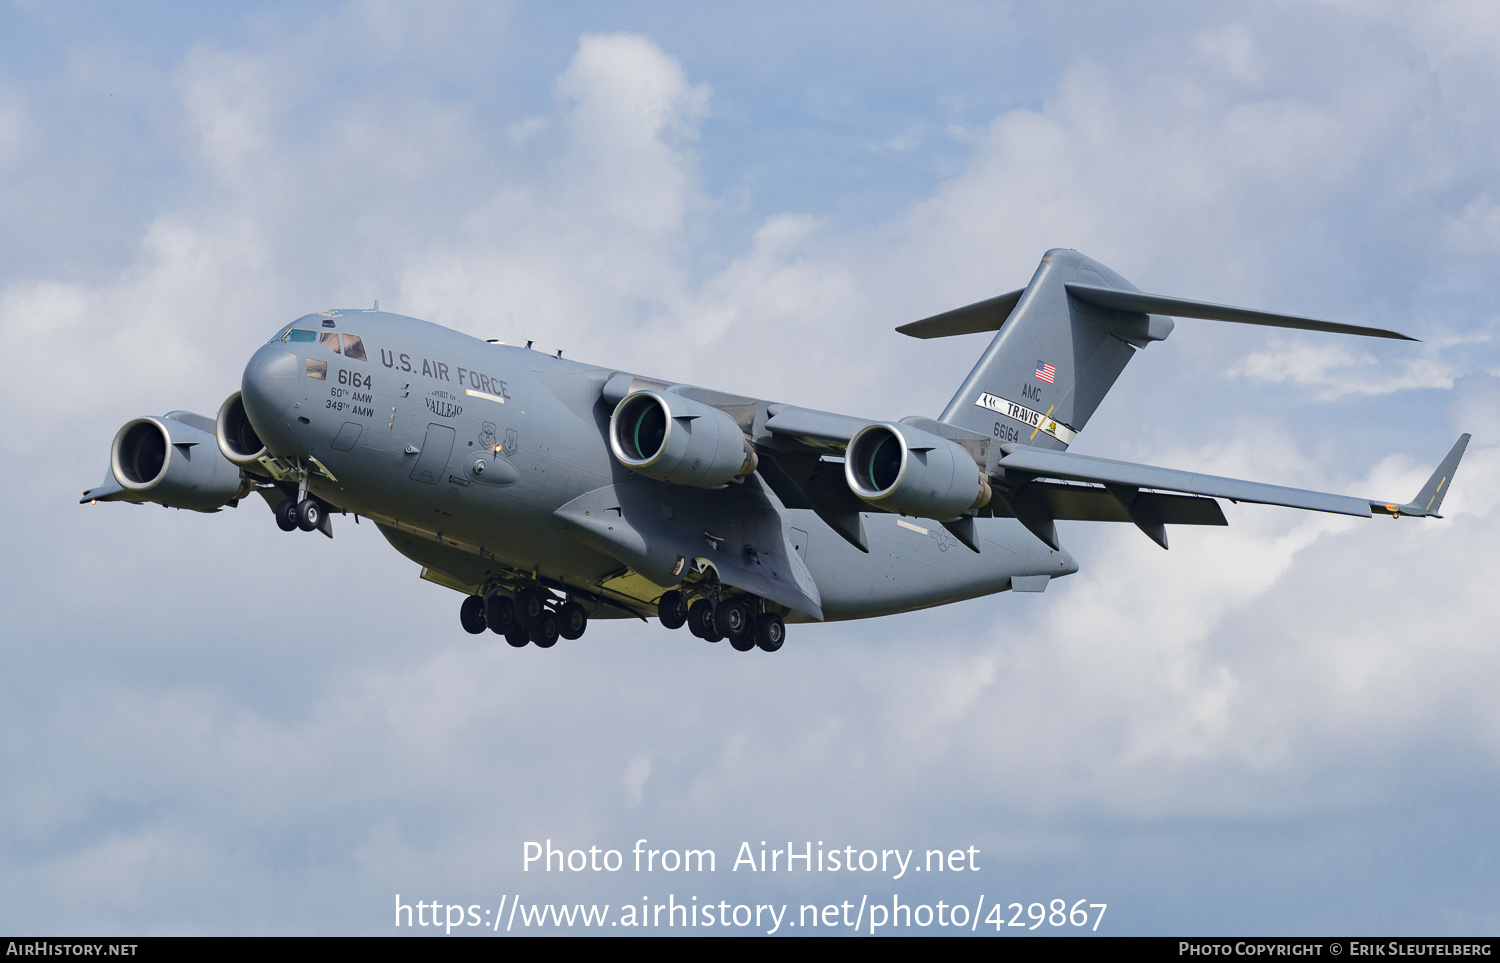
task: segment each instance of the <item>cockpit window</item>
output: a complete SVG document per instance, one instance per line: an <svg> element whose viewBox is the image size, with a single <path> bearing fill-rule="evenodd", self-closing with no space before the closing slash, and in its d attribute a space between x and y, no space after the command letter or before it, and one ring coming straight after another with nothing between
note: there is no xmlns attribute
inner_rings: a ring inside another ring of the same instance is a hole
<svg viewBox="0 0 1500 963"><path fill-rule="evenodd" d="M367 361L368 357L361 338L355 335L332 332L301 329L288 326L282 331L277 340L287 343L299 343L316 342L337 354L341 353L352 360Z"/></svg>
<svg viewBox="0 0 1500 963"><path fill-rule="evenodd" d="M270 342L286 341L288 333L293 325L289 324L279 331L277 335L272 338Z"/></svg>

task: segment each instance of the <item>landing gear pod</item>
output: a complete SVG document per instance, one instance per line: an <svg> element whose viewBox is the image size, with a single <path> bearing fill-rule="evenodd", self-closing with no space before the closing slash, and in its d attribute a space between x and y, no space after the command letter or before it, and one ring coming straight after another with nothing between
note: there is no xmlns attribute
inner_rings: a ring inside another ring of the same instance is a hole
<svg viewBox="0 0 1500 963"><path fill-rule="evenodd" d="M237 466L244 467L256 464L260 458L267 454L266 447L257 435L246 414L242 401L241 392L236 391L225 400L218 413L216 425L216 439L218 448L225 458Z"/></svg>
<svg viewBox="0 0 1500 963"><path fill-rule="evenodd" d="M240 496L242 484L241 472L220 454L212 434L171 417L142 417L128 422L118 431L111 448L111 468L117 483L141 500L156 502L170 507L207 512L215 511Z"/></svg>
<svg viewBox="0 0 1500 963"><path fill-rule="evenodd" d="M878 423L865 426L853 435L846 449L845 474L850 489L863 501L890 512L934 519L950 519L987 504L991 496L990 484L967 450L959 444L908 425Z"/></svg>
<svg viewBox="0 0 1500 963"><path fill-rule="evenodd" d="M635 392L620 400L611 418L609 433L610 446L618 461L636 473L672 484L708 489L724 488L732 479L754 472L758 462L753 446L737 423L722 410L672 393L649 390Z"/></svg>

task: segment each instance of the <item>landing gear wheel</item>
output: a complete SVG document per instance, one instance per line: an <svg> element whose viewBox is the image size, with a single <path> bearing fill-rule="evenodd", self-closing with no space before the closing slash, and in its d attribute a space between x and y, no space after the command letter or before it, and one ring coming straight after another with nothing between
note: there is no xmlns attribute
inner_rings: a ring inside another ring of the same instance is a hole
<svg viewBox="0 0 1500 963"><path fill-rule="evenodd" d="M745 614L745 625L744 630L734 635L726 635L735 651L746 652L755 649L756 643L751 623L751 617L747 607Z"/></svg>
<svg viewBox="0 0 1500 963"><path fill-rule="evenodd" d="M588 622L587 614L583 608L578 602L570 600L557 609L558 632L563 639L575 640L581 637L586 630Z"/></svg>
<svg viewBox="0 0 1500 963"><path fill-rule="evenodd" d="M680 628L688 621L688 607L685 600L680 592L673 590L663 594L658 603L658 617L661 625L665 628L672 630Z"/></svg>
<svg viewBox="0 0 1500 963"><path fill-rule="evenodd" d="M325 518L321 504L314 498L308 497L299 502L296 507L296 519L297 527L304 531L309 532L316 530Z"/></svg>
<svg viewBox="0 0 1500 963"><path fill-rule="evenodd" d="M559 636L559 626L557 616L551 612L545 612L539 623L530 630L530 640L540 648L549 648L556 644Z"/></svg>
<svg viewBox="0 0 1500 963"><path fill-rule="evenodd" d="M485 600L479 596L470 596L465 598L461 606L460 615L461 623L466 632L478 635L486 629Z"/></svg>
<svg viewBox="0 0 1500 963"><path fill-rule="evenodd" d="M780 616L773 613L764 613L756 620L754 632L754 642L763 650L767 652L775 652L781 648L785 640L785 627L784 622Z"/></svg>
<svg viewBox="0 0 1500 963"><path fill-rule="evenodd" d="M493 632L504 635L516 626L515 612L511 599L504 595L497 593L484 600L484 621Z"/></svg>
<svg viewBox="0 0 1500 963"><path fill-rule="evenodd" d="M280 501L274 511L277 525L283 532L289 532L298 529L296 510L296 504L290 497Z"/></svg>
<svg viewBox="0 0 1500 963"><path fill-rule="evenodd" d="M519 626L514 625L503 633L507 643L513 647L519 648L528 645L530 641L530 636L527 631Z"/></svg>
<svg viewBox="0 0 1500 963"><path fill-rule="evenodd" d="M749 650L740 648L739 641L748 635L751 627L751 613L749 607L744 601L735 599L721 602L714 610L714 625L720 635L731 640L736 649L743 651Z"/></svg>
<svg viewBox="0 0 1500 963"><path fill-rule="evenodd" d="M714 624L714 605L706 599L699 599L692 603L688 611L687 624L692 634L707 641L716 642L722 637L718 632Z"/></svg>
<svg viewBox="0 0 1500 963"><path fill-rule="evenodd" d="M534 588L525 588L516 593L514 599L514 612L517 623L528 629L532 629L538 626L546 613L545 598L541 590Z"/></svg>

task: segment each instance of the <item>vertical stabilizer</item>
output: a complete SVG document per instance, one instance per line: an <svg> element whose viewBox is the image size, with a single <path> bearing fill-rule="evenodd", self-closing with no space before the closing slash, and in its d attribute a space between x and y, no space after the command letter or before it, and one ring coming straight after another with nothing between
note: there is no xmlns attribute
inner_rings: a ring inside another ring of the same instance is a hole
<svg viewBox="0 0 1500 963"><path fill-rule="evenodd" d="M1060 450L1072 443L1138 348L1167 336L1173 328L1171 319L1102 307L1069 295L1065 287L1069 282L1133 292L1139 290L1108 268L1072 250L1055 249L1046 253L1033 277L999 327L999 332L938 420L1006 441Z"/></svg>

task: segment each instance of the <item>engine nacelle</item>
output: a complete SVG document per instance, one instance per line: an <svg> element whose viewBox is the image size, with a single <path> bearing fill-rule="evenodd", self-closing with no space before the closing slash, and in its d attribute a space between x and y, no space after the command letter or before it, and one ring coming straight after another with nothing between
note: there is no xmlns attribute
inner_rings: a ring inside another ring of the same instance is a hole
<svg viewBox="0 0 1500 963"><path fill-rule="evenodd" d="M752 473L758 464L754 448L734 419L717 408L668 392L645 390L629 394L620 401L611 418L609 432L611 449L619 462L636 473L668 483L705 489L723 488L734 478Z"/></svg>
<svg viewBox="0 0 1500 963"><path fill-rule="evenodd" d="M845 473L850 490L867 503L890 512L934 519L950 519L987 504L991 496L989 482L967 450L956 442L904 424L875 423L858 430L846 448Z"/></svg>
<svg viewBox="0 0 1500 963"><path fill-rule="evenodd" d="M224 457L237 466L248 467L256 464L261 457L267 454L266 447L256 433L247 416L242 401L241 392L236 391L227 398L219 410L216 423L216 436L217 446Z"/></svg>
<svg viewBox="0 0 1500 963"><path fill-rule="evenodd" d="M111 469L116 481L137 500L156 502L170 507L209 512L219 509L241 494L242 480L239 468L227 461L219 451L214 434L169 416L138 418L128 422L118 431L111 448ZM207 418L192 416L206 423Z"/></svg>

